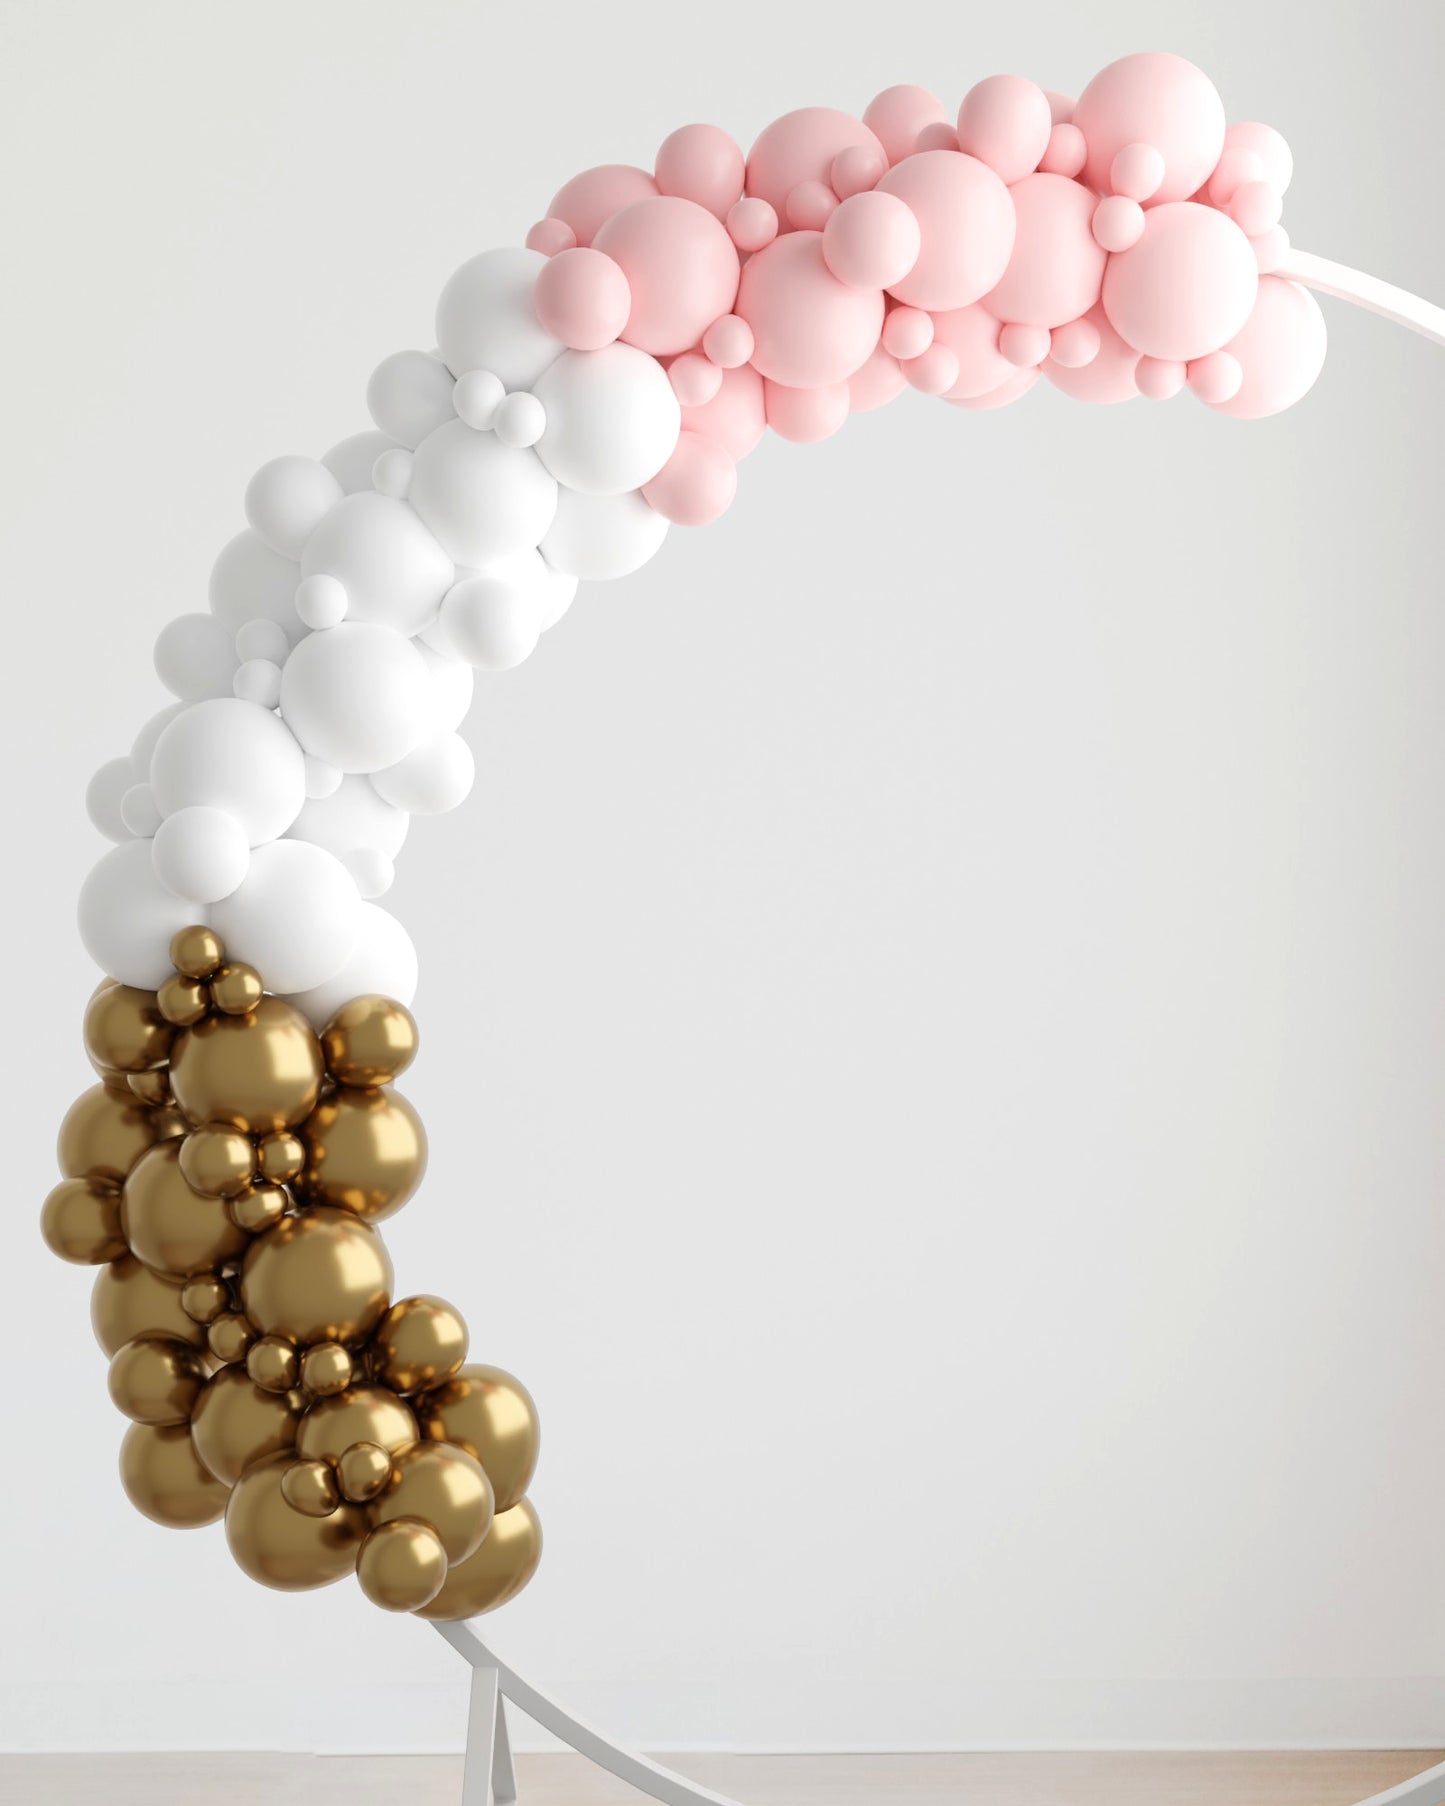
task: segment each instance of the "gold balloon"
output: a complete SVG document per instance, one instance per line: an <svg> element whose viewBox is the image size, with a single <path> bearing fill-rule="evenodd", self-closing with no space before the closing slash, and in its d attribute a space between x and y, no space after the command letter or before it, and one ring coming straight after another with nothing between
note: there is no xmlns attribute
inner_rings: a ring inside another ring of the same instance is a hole
<svg viewBox="0 0 1445 1806"><path fill-rule="evenodd" d="M262 1134L295 1126L315 1108L324 1071L319 1041L300 1010L271 995L246 1016L211 1015L179 1036L172 1050L170 1071L172 1091L180 1108L193 1124L225 1123L250 1134Z"/></svg>
<svg viewBox="0 0 1445 1806"><path fill-rule="evenodd" d="M370 1507L373 1525L400 1519L417 1519L431 1526L441 1538L450 1565L464 1561L481 1543L493 1520L494 1506L492 1489L480 1464L467 1451L446 1443L418 1442L395 1453L391 1476Z"/></svg>
<svg viewBox="0 0 1445 1806"><path fill-rule="evenodd" d="M178 1028L189 1027L204 1018L209 1008L209 995L206 983L177 974L164 980L157 992L157 1003L159 1011L168 1022Z"/></svg>
<svg viewBox="0 0 1445 1806"><path fill-rule="evenodd" d="M380 1323L372 1342L376 1376L401 1394L435 1388L459 1371L466 1358L468 1339L466 1326L456 1309L435 1295L418 1295L395 1303Z"/></svg>
<svg viewBox="0 0 1445 1806"><path fill-rule="evenodd" d="M353 1381L353 1363L349 1352L341 1343L321 1343L309 1348L301 1361L301 1384L309 1392L319 1397L327 1397L342 1393Z"/></svg>
<svg viewBox="0 0 1445 1806"><path fill-rule="evenodd" d="M171 962L181 975L199 980L207 978L220 967L224 959L224 947L217 933L207 926L197 924L179 930L172 938L169 950Z"/></svg>
<svg viewBox="0 0 1445 1806"><path fill-rule="evenodd" d="M345 1450L337 1461L336 1468L342 1496L355 1503L367 1503L378 1494L389 1480L392 1470L392 1461L389 1452L375 1443L357 1442Z"/></svg>
<svg viewBox="0 0 1445 1806"><path fill-rule="evenodd" d="M283 1335L301 1344L359 1341L370 1334L388 1307L393 1275L390 1261L379 1235L349 1211L317 1207L288 1216L251 1242L244 1259L239 1286L243 1307L260 1332Z"/></svg>
<svg viewBox="0 0 1445 1806"><path fill-rule="evenodd" d="M126 1080L127 1088L133 1097L143 1104L155 1107L166 1106L171 1104L168 1068L162 1067L156 1069L128 1074Z"/></svg>
<svg viewBox="0 0 1445 1806"><path fill-rule="evenodd" d="M206 1330L185 1314L181 1284L152 1272L128 1253L98 1272L92 1294L91 1315L95 1336L106 1354L113 1357L121 1347L137 1337L149 1333L173 1336L198 1348L205 1346Z"/></svg>
<svg viewBox="0 0 1445 1806"><path fill-rule="evenodd" d="M263 1183L252 1186L228 1201L228 1213L233 1223L249 1235L257 1235L274 1226L284 1215L290 1201L284 1190L273 1184Z"/></svg>
<svg viewBox="0 0 1445 1806"><path fill-rule="evenodd" d="M243 964L229 964L221 967L210 979L210 995L213 1006L227 1015L244 1015L254 1009L260 1002L264 994L264 987L259 974L253 967Z"/></svg>
<svg viewBox="0 0 1445 1806"><path fill-rule="evenodd" d="M122 1346L112 1359L108 1377L109 1394L117 1408L136 1422L153 1425L171 1425L187 1423L206 1378L199 1354L191 1345L177 1338L151 1335L136 1338Z"/></svg>
<svg viewBox="0 0 1445 1806"><path fill-rule="evenodd" d="M227 1542L237 1563L253 1579L276 1589L294 1591L328 1585L353 1572L367 1527L364 1512L344 1501L326 1517L311 1517L295 1510L283 1496L282 1480L293 1459L284 1453L256 1463L245 1472L231 1493L225 1514Z"/></svg>
<svg viewBox="0 0 1445 1806"><path fill-rule="evenodd" d="M251 1379L265 1391L277 1393L289 1392L296 1384L299 1370L298 1350L292 1343L280 1336L266 1336L251 1344L246 1354L246 1369Z"/></svg>
<svg viewBox="0 0 1445 1806"><path fill-rule="evenodd" d="M154 993L118 984L95 995L86 1008L83 1031L87 1053L98 1068L137 1074L164 1064L175 1029L161 1016Z"/></svg>
<svg viewBox="0 0 1445 1806"><path fill-rule="evenodd" d="M539 1452L540 1430L535 1402L523 1384L503 1369L485 1364L470 1364L442 1386L417 1398L415 1406L424 1437L457 1444L478 1459L493 1486L499 1519L516 1505L532 1480Z"/></svg>
<svg viewBox="0 0 1445 1806"><path fill-rule="evenodd" d="M367 1598L385 1610L413 1612L435 1600L447 1576L448 1561L441 1540L431 1526L411 1519L398 1519L375 1528L363 1544L357 1567L358 1580Z"/></svg>
<svg viewBox="0 0 1445 1806"><path fill-rule="evenodd" d="M258 1144L258 1169L263 1179L278 1184L288 1183L299 1176L305 1164L305 1150L299 1138L290 1132L279 1132L262 1137Z"/></svg>
<svg viewBox="0 0 1445 1806"><path fill-rule="evenodd" d="M112 1261L127 1251L121 1228L118 1191L103 1182L77 1178L64 1180L49 1193L41 1210L41 1234L52 1251L66 1261L92 1265Z"/></svg>
<svg viewBox="0 0 1445 1806"><path fill-rule="evenodd" d="M370 1087L390 1082L411 1063L417 1050L418 1034L415 1021L400 1002L373 993L347 1001L333 1016L321 1034L327 1068L340 1085Z"/></svg>
<svg viewBox="0 0 1445 1806"><path fill-rule="evenodd" d="M118 1095L100 1083L78 1097L67 1113L59 1130L57 1154L61 1173L67 1177L90 1177L120 1184L145 1151L159 1141L183 1133L185 1126L176 1112L146 1108L132 1098Z"/></svg>
<svg viewBox="0 0 1445 1806"><path fill-rule="evenodd" d="M433 1601L418 1610L418 1615L431 1621L455 1621L473 1617L500 1607L521 1591L536 1571L542 1552L541 1526L531 1502L525 1498L505 1512L498 1514L482 1544L470 1557L450 1569L442 1589Z"/></svg>
<svg viewBox="0 0 1445 1806"><path fill-rule="evenodd" d="M306 1152L306 1163L298 1186L311 1201L347 1208L369 1221L378 1221L398 1211L414 1193L425 1170L427 1147L425 1134L415 1110L405 1098L389 1091L340 1088L321 1102L304 1123L300 1133Z"/></svg>
<svg viewBox="0 0 1445 1806"><path fill-rule="evenodd" d="M249 1320L243 1314L227 1312L213 1319L207 1329L207 1341L211 1353L224 1364L235 1364L244 1361L256 1334Z"/></svg>
<svg viewBox="0 0 1445 1806"><path fill-rule="evenodd" d="M357 1442L372 1443L391 1453L411 1445L417 1438L416 1419L403 1401L384 1387L356 1386L334 1397L317 1401L307 1410L297 1433L297 1453L304 1457L337 1461Z"/></svg>
<svg viewBox="0 0 1445 1806"><path fill-rule="evenodd" d="M247 1246L247 1236L233 1222L222 1200L202 1195L188 1182L181 1164L181 1143L173 1138L152 1148L138 1162L123 1186L121 1202L122 1227L131 1250L147 1265L160 1271L189 1277L212 1269Z"/></svg>
<svg viewBox="0 0 1445 1806"><path fill-rule="evenodd" d="M187 1281L182 1288L181 1297L182 1309L193 1322L200 1325L208 1325L229 1308L230 1298L228 1287L213 1275L205 1274Z"/></svg>
<svg viewBox="0 0 1445 1806"><path fill-rule="evenodd" d="M272 1454L291 1453L301 1415L301 1402L288 1395L268 1392L255 1385L240 1365L223 1366L205 1384L192 1413L191 1432L198 1455L216 1479L231 1487L253 1463Z"/></svg>
<svg viewBox="0 0 1445 1806"><path fill-rule="evenodd" d="M224 1126L208 1126L195 1129L182 1140L179 1156L181 1171L194 1190L208 1197L228 1198L237 1196L250 1185L255 1161L255 1150L250 1140L238 1131Z"/></svg>
<svg viewBox="0 0 1445 1806"><path fill-rule="evenodd" d="M331 1515L341 1501L335 1473L331 1465L323 1460L297 1460L284 1470L281 1483L282 1494L292 1509L311 1517L323 1518Z"/></svg>
<svg viewBox="0 0 1445 1806"><path fill-rule="evenodd" d="M156 1426L138 1423L130 1425L121 1444L120 1470L123 1486L132 1503L145 1515L164 1526L182 1528L198 1527L218 1520L226 1509L227 1489L199 1460L186 1425Z"/></svg>

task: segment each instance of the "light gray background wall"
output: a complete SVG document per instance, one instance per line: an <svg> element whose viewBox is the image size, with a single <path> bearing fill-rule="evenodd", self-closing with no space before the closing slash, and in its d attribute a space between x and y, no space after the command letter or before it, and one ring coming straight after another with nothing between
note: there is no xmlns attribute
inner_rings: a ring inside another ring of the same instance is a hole
<svg viewBox="0 0 1445 1806"><path fill-rule="evenodd" d="M415 828L392 900L422 947L425 1049L408 1087L434 1134L426 1192L389 1230L403 1286L454 1295L481 1351L524 1374L545 1411L543 1573L493 1628L510 1656L619 1733L650 1744L802 1747L1437 1742L1445 1735L1445 1007L1439 480L1445 357L1415 338L1331 304L1332 356L1313 396L1279 421L1241 426L1181 401L1096 411L1049 393L977 418L910 396L814 449L767 443L745 466L738 505L706 538L680 531L638 578L589 590L527 668L481 687L470 729L481 778L462 814ZM1232 116L1277 122L1298 157L1286 218L1297 243L1442 296L1439 5L826 6L4 3L0 19L3 286L7 1013L6 1465L0 1743L14 1747L440 1747L461 1738L461 1677L430 1629L376 1614L353 1588L282 1598L242 1579L217 1532L163 1533L127 1510L113 1468L120 1433L86 1323L87 1277L48 1258L34 1229L61 1109L86 1080L77 1023L90 983L70 904L97 845L80 808L85 779L161 701L148 648L166 618L196 605L255 465L361 428L366 375L394 347L428 344L435 291L473 249L519 239L559 182L589 161L647 159L674 124L716 118L745 142L774 113L815 100L859 108L887 81L923 80L950 98L999 68L1070 90L1127 49L1174 47L1213 73Z"/></svg>

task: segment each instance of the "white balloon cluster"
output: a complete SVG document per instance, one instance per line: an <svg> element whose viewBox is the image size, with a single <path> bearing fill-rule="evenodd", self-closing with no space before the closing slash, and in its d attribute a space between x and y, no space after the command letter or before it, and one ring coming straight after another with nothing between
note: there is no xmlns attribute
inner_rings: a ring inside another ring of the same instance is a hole
<svg viewBox="0 0 1445 1806"><path fill-rule="evenodd" d="M144 726L129 754L102 766L88 787L88 813L115 845L90 872L80 899L80 934L98 964L125 983L154 988L169 974L168 941L179 926L209 921L232 953L321 1022L346 998L375 990L411 1002L417 958L404 928L372 900L387 892L411 816L454 809L473 787L473 756L458 732L471 702L474 670L501 671L521 663L571 604L579 579L625 576L659 549L668 524L639 493L677 447L681 409L666 371L650 354L618 342L596 351L569 350L539 324L533 300L542 254L505 248L475 256L448 281L437 306L437 352L401 351L382 361L366 390L376 429L342 441L321 459L281 456L258 470L244 495L247 527L222 550L211 575L208 612L185 614L162 629L154 654L160 680L179 699Z"/></svg>

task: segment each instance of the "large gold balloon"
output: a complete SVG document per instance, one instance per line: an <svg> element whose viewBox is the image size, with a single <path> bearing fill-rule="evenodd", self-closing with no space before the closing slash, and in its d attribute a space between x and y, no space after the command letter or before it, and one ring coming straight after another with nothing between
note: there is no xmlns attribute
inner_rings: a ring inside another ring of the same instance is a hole
<svg viewBox="0 0 1445 1806"><path fill-rule="evenodd" d="M179 1338L153 1335L139 1337L123 1345L112 1359L108 1377L110 1395L117 1408L137 1422L152 1425L186 1424L207 1377L199 1353Z"/></svg>
<svg viewBox="0 0 1445 1806"><path fill-rule="evenodd" d="M166 1059L174 1032L158 1011L154 993L118 984L96 994L89 1003L84 1020L84 1037L87 1053L99 1069L136 1073L160 1066Z"/></svg>
<svg viewBox="0 0 1445 1806"><path fill-rule="evenodd" d="M95 1336L106 1354L113 1357L123 1345L146 1333L172 1336L197 1348L206 1346L206 1328L190 1319L182 1306L182 1283L157 1275L128 1253L98 1272L92 1293L91 1316Z"/></svg>
<svg viewBox="0 0 1445 1806"><path fill-rule="evenodd" d="M169 1527L190 1528L212 1523L221 1517L226 1508L228 1490L198 1459L187 1426L155 1426L138 1423L130 1425L121 1444L120 1470L123 1486L135 1507L156 1522Z"/></svg>
<svg viewBox="0 0 1445 1806"><path fill-rule="evenodd" d="M433 1389L455 1374L465 1361L468 1344L467 1328L456 1309L435 1295L418 1295L394 1303L378 1327L372 1343L376 1377L402 1394Z"/></svg>
<svg viewBox="0 0 1445 1806"><path fill-rule="evenodd" d="M146 1265L163 1272L187 1277L210 1270L247 1247L248 1237L234 1224L223 1200L198 1193L187 1180L181 1166L182 1142L172 1139L155 1146L142 1156L124 1184L121 1203L122 1227L130 1248Z"/></svg>
<svg viewBox="0 0 1445 1806"><path fill-rule="evenodd" d="M157 1142L184 1132L185 1125L176 1112L145 1107L128 1095L120 1095L99 1083L79 1097L64 1117L58 1136L58 1164L65 1177L91 1177L119 1184L144 1152Z"/></svg>
<svg viewBox="0 0 1445 1806"><path fill-rule="evenodd" d="M381 1524L400 1519L417 1519L431 1526L441 1538L449 1565L461 1562L477 1548L490 1527L494 1513L492 1489L479 1463L467 1451L446 1443L418 1442L395 1453L389 1481L371 1504L372 1523Z"/></svg>
<svg viewBox="0 0 1445 1806"><path fill-rule="evenodd" d="M542 1533L539 1519L529 1500L524 1499L508 1510L498 1514L481 1546L468 1558L450 1569L443 1587L433 1600L416 1614L430 1621L458 1621L496 1609L520 1592L536 1571L542 1552Z"/></svg>
<svg viewBox="0 0 1445 1806"><path fill-rule="evenodd" d="M415 1612L435 1599L445 1581L448 1565L443 1543L432 1526L410 1519L398 1519L375 1528L363 1544L357 1567L358 1582L368 1599L385 1610Z"/></svg>
<svg viewBox="0 0 1445 1806"><path fill-rule="evenodd" d="M370 1334L388 1307L393 1276L391 1263L380 1237L351 1211L319 1207L288 1216L252 1241L243 1261L240 1290L243 1308L260 1333L281 1335L301 1344L357 1341Z"/></svg>
<svg viewBox="0 0 1445 1806"><path fill-rule="evenodd" d="M412 1062L418 1045L417 1024L400 1002L372 993L348 1001L335 1013L321 1034L323 1050L329 1073L342 1085L369 1087L390 1082Z"/></svg>
<svg viewBox="0 0 1445 1806"><path fill-rule="evenodd" d="M41 1215L41 1233L52 1251L67 1261L91 1265L109 1262L126 1252L126 1244L121 1230L119 1193L107 1183L80 1178L63 1180L46 1198Z"/></svg>
<svg viewBox="0 0 1445 1806"><path fill-rule="evenodd" d="M499 1519L518 1503L531 1481L539 1453L540 1430L536 1405L523 1383L501 1368L484 1364L469 1364L442 1386L417 1398L414 1405L425 1437L458 1444L479 1460L493 1487Z"/></svg>
<svg viewBox="0 0 1445 1806"><path fill-rule="evenodd" d="M328 1585L353 1572L367 1525L364 1511L344 1501L325 1517L310 1516L294 1509L283 1495L282 1480L293 1458L283 1453L257 1463L246 1471L231 1493L225 1513L227 1542L237 1562L251 1578L278 1590L297 1591Z"/></svg>
<svg viewBox="0 0 1445 1806"><path fill-rule="evenodd" d="M301 1012L278 997L265 997L249 1015L211 1015L178 1036L171 1054L171 1087L178 1105L192 1124L228 1124L247 1133L263 1134L296 1125L315 1107L324 1071L319 1040Z"/></svg>
<svg viewBox="0 0 1445 1806"><path fill-rule="evenodd" d="M392 1392L380 1386L359 1385L341 1394L315 1402L307 1411L298 1430L296 1449L301 1457L337 1461L354 1443L373 1443L392 1453L417 1441L417 1422L408 1406Z"/></svg>
<svg viewBox="0 0 1445 1806"><path fill-rule="evenodd" d="M344 1207L369 1220L377 1222L399 1210L413 1195L425 1170L427 1148L425 1134L415 1110L405 1098L389 1091L340 1088L318 1105L299 1131L307 1157L298 1185L305 1196L317 1202Z"/></svg>
<svg viewBox="0 0 1445 1806"><path fill-rule="evenodd" d="M227 1365L211 1376L200 1395L192 1412L191 1431L196 1450L208 1470L227 1486L234 1485L250 1465L264 1457L292 1450L301 1416L301 1402L293 1395L266 1391L253 1383L242 1365Z"/></svg>

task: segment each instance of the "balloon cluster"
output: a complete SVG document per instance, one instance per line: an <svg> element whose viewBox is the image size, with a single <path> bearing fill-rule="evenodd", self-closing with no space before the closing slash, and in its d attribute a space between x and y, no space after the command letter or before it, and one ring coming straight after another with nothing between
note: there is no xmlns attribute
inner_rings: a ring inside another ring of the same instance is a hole
<svg viewBox="0 0 1445 1806"><path fill-rule="evenodd" d="M540 1524L525 1494L539 1450L536 1410L525 1387L497 1367L467 1363L468 1331L454 1307L429 1294L392 1301L392 1266L376 1226L410 1199L425 1168L426 1139L414 1109L391 1085L415 1053L416 1027L405 1007L382 995L358 995L335 1010L318 1034L298 1008L266 990L253 966L230 960L213 928L190 924L172 939L173 970L154 992L106 979L87 1006L84 1042L101 1081L74 1103L59 1133L60 1182L43 1205L43 1235L63 1259L100 1266L91 1309L115 1404L132 1422L121 1447L121 1480L137 1508L164 1526L193 1527L223 1518L231 1552L248 1576L285 1591L322 1586L351 1573L378 1606L437 1619L467 1618L502 1604L528 1582L541 1554Z"/></svg>
<svg viewBox="0 0 1445 1806"><path fill-rule="evenodd" d="M522 247L482 252L451 276L436 308L437 349L395 352L373 373L366 396L375 425L320 458L280 457L259 470L244 496L248 527L223 549L211 576L209 612L183 615L160 633L155 665L178 701L146 724L128 755L101 767L87 795L92 820L116 843L88 877L79 906L82 937L98 964L127 985L153 990L166 979L169 936L200 920L319 1027L351 996L413 997L417 957L403 928L380 905L412 815L452 809L473 785L473 759L460 733L476 672L517 666L570 605L580 579L624 576L656 552L670 524L710 522L732 502L738 464L765 432L813 441L909 387L967 409L1002 407L1044 378L1073 397L1104 403L1190 392L1215 411L1246 418L1276 413L1308 390L1325 356L1324 322L1308 291L1279 275L1289 244L1279 220L1293 161L1270 126L1227 122L1218 93L1197 67L1171 54L1141 54L1108 65L1072 101L1016 76L992 76L967 92L955 115L924 88L889 87L857 117L822 107L791 112L764 128L747 155L721 128L689 124L662 143L653 168L601 165L567 181Z"/></svg>

